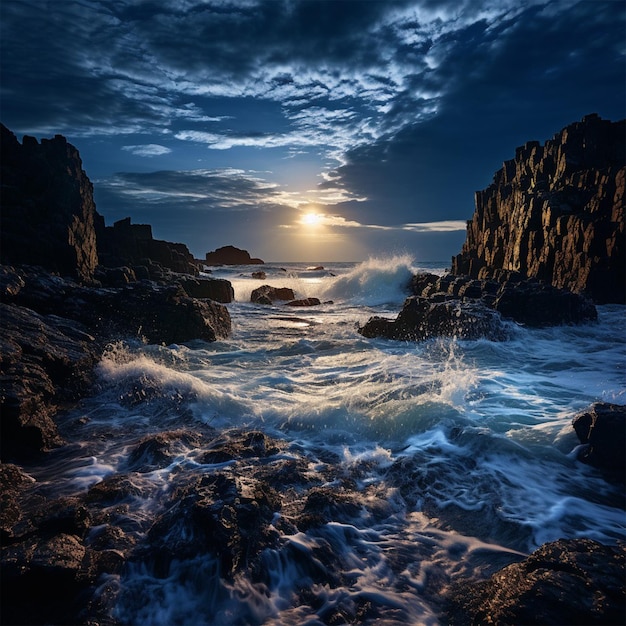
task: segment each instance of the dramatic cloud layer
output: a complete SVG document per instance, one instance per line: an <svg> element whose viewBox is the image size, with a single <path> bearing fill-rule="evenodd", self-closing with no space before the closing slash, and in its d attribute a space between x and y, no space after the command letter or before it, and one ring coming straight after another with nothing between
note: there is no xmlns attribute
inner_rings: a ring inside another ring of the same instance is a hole
<svg viewBox="0 0 626 626"><path fill-rule="evenodd" d="M472 215L474 190L485 187L504 159L512 157L515 147L530 139L546 140L565 125L593 111L613 120L622 117L626 108L625 63L626 8L622 0L191 0L100 0L82 1L2 0L1 15L2 121L16 133L46 136L61 132L80 148L86 170L96 184L97 206L109 221L127 215L154 224L157 237L186 241L196 254L230 242L270 259L287 260L311 254L311 259L352 259L373 252L406 250L421 258L433 253L444 259L457 251L463 239L461 222ZM321 215L317 231L300 222L303 214L312 211Z"/></svg>

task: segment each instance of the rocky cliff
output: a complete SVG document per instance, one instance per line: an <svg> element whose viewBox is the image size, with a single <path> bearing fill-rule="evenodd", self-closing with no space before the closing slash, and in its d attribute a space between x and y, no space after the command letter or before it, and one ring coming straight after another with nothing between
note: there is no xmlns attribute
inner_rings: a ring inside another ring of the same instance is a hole
<svg viewBox="0 0 626 626"><path fill-rule="evenodd" d="M91 280L98 262L94 225L95 209L92 185L83 169L78 150L58 134L51 140L43 139L40 144L34 137L25 136L22 145L4 125L0 125L0 148L2 157L1 176L1 247L0 256L2 263L41 265L47 269L84 280Z"/></svg>
<svg viewBox="0 0 626 626"><path fill-rule="evenodd" d="M189 250L185 244L153 239L152 228L149 224L131 224L130 217L117 221L111 226L105 226L104 219L97 215L96 222L97 244L101 264L108 267L117 267L125 265L147 265L154 263L178 273L197 275L199 271L198 266Z"/></svg>
<svg viewBox="0 0 626 626"><path fill-rule="evenodd" d="M505 162L489 187L476 193L476 208L472 220L468 222L466 241L460 254L452 259L452 272L457 275L468 275L474 278L498 278L503 271L514 271L578 293L585 293L599 303L626 302L626 268L624 220L624 191L626 175L626 120L611 122L594 114L566 127L543 145L536 141L529 142L516 150L515 158Z"/></svg>

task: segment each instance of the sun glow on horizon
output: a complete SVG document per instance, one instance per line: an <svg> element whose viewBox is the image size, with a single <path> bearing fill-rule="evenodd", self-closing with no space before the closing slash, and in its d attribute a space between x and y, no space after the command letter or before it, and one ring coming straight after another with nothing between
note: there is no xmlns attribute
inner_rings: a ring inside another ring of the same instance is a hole
<svg viewBox="0 0 626 626"><path fill-rule="evenodd" d="M323 214L311 212L307 212L301 217L300 221L303 225L310 226L314 226L319 225L322 223L325 216Z"/></svg>

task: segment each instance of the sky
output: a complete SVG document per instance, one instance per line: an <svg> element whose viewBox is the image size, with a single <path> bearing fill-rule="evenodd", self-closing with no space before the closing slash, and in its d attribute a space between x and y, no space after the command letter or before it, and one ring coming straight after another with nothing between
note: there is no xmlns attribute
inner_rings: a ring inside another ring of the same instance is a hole
<svg viewBox="0 0 626 626"><path fill-rule="evenodd" d="M62 0L1 0L0 5L0 120L21 139L24 134L42 138L62 134L79 149L85 170L93 183L96 206L108 225L129 215L134 223L151 223L155 238L185 243L197 259L220 246L234 245L268 261L356 261L406 253L418 261L446 261L459 252L474 209L474 192L489 186L495 172L528 140L546 141L565 126L592 112L614 121L626 116L626 4L625 0Z"/></svg>

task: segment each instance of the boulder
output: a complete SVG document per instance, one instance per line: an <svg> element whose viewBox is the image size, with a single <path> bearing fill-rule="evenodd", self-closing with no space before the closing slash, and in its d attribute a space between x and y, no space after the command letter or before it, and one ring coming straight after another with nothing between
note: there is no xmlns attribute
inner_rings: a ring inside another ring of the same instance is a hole
<svg viewBox="0 0 626 626"><path fill-rule="evenodd" d="M186 277L182 276L177 281L191 298L210 299L222 303L231 303L234 299L234 290L231 283L228 280L222 279L202 277Z"/></svg>
<svg viewBox="0 0 626 626"><path fill-rule="evenodd" d="M205 261L209 265L255 265L264 264L264 261L258 258L252 258L248 251L228 245L206 253Z"/></svg>
<svg viewBox="0 0 626 626"><path fill-rule="evenodd" d="M616 477L624 481L626 477L626 406L600 402L594 404L587 410L575 416L572 422L573 427L581 443L585 445L581 449L578 455L579 460L604 470L614 471Z"/></svg>
<svg viewBox="0 0 626 626"><path fill-rule="evenodd" d="M290 301L295 299L295 294L293 290L289 288L278 288L268 285L264 285L253 290L250 298L251 302L261 304L270 304L276 300Z"/></svg>
<svg viewBox="0 0 626 626"><path fill-rule="evenodd" d="M535 141L518 148L513 159L506 161L494 177L492 184L475 195L476 210L467 227L467 237L460 254L452 258L452 272L456 275L468 275L473 278L492 276L500 270L518 271L525 277L534 277L556 287L586 294L598 303L626 303L626 241L624 219L624 195L626 175L626 120L611 122L592 114L568 126L542 145Z"/></svg>
<svg viewBox="0 0 626 626"><path fill-rule="evenodd" d="M434 301L417 296L410 296L405 302L403 308L395 320L378 317L370 318L366 324L358 329L359 334L369 338L378 337L407 341L417 341L439 336L456 337L464 339L473 339L485 337L495 340L501 340L507 337L506 327L497 313L479 304L462 302L460 300Z"/></svg>
<svg viewBox="0 0 626 626"><path fill-rule="evenodd" d="M0 125L1 176L2 180L0 223L0 262L4 264L38 264L50 270L87 281L92 279L98 260L94 222L96 215L92 184L83 169L78 150L58 134L51 140L43 139L40 144L32 137L24 137L22 145L4 125Z"/></svg>
<svg viewBox="0 0 626 626"><path fill-rule="evenodd" d="M548 626L570 624L598 625L626 624L626 593L624 583L624 573L626 565L626 545L609 546L587 539L562 539L542 546L523 561L506 566L485 582L456 585L448 594L447 621L451 626L517 624Z"/></svg>

